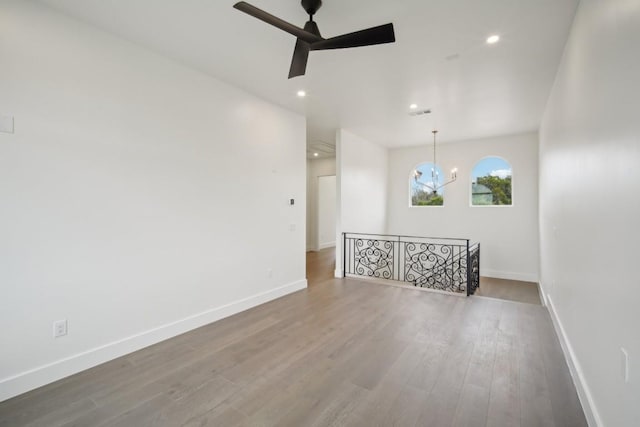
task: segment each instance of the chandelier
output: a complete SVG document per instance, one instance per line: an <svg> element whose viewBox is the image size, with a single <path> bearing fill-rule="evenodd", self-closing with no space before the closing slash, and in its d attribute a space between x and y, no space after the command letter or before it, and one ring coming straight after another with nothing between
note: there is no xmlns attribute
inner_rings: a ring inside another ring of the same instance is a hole
<svg viewBox="0 0 640 427"><path fill-rule="evenodd" d="M431 191L435 195L440 189L449 184L453 182L457 179L457 168L452 169L451 172L450 179L444 183L440 184L440 179L439 174L437 170L436 145L436 140L437 130L433 130L433 166L431 169L431 181L430 185L419 180L422 176L422 172L418 170L414 170L414 178L416 182Z"/></svg>

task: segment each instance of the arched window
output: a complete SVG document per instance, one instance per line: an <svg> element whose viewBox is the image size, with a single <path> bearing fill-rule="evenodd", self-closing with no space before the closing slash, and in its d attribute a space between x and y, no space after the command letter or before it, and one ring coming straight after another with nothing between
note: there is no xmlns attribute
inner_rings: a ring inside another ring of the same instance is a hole
<svg viewBox="0 0 640 427"><path fill-rule="evenodd" d="M410 206L442 206L444 202L444 190L442 187L434 191L441 182L444 176L440 167L430 162L419 164L412 173L410 180Z"/></svg>
<svg viewBox="0 0 640 427"><path fill-rule="evenodd" d="M512 205L512 166L505 160L498 157L488 157L479 161L472 170L471 195L471 206L508 206Z"/></svg>

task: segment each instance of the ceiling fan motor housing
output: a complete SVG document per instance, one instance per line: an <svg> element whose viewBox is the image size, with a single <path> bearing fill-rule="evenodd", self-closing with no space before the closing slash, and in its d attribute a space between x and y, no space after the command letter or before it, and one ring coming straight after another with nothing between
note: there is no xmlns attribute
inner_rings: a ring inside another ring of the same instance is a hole
<svg viewBox="0 0 640 427"><path fill-rule="evenodd" d="M319 10L322 5L322 0L301 0L301 3L303 7L307 12L308 14L312 16L313 15Z"/></svg>

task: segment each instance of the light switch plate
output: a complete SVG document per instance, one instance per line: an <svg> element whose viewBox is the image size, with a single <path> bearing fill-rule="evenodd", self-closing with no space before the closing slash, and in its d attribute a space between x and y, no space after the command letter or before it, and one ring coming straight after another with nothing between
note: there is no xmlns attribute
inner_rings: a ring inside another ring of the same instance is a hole
<svg viewBox="0 0 640 427"><path fill-rule="evenodd" d="M0 115L0 132L9 133L14 133L14 117Z"/></svg>

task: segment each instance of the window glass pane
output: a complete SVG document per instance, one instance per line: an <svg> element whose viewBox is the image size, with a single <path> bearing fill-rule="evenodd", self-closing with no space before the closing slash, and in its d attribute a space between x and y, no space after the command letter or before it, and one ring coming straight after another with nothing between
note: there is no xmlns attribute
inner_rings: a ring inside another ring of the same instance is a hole
<svg viewBox="0 0 640 427"><path fill-rule="evenodd" d="M436 166L431 162L427 162L417 166L410 179L410 184L411 206L442 206L444 201L444 188L434 191L434 187L438 187L433 182L441 184L444 176L440 167Z"/></svg>
<svg viewBox="0 0 640 427"><path fill-rule="evenodd" d="M504 159L497 157L488 157L477 163L472 172L471 195L471 202L473 206L492 205L512 205L512 169L510 164Z"/></svg>

